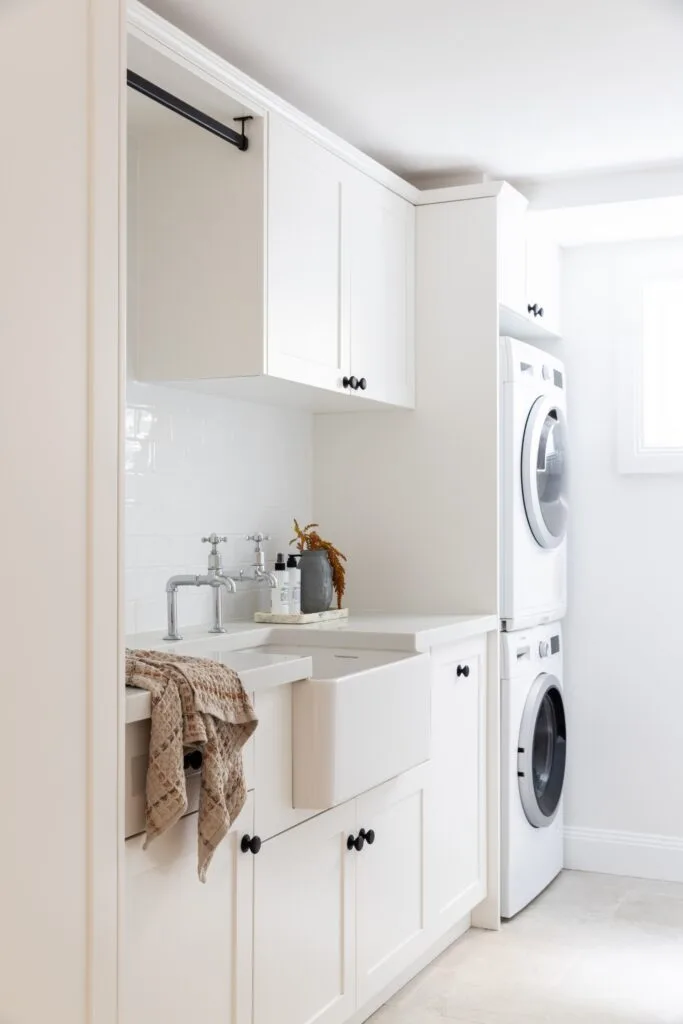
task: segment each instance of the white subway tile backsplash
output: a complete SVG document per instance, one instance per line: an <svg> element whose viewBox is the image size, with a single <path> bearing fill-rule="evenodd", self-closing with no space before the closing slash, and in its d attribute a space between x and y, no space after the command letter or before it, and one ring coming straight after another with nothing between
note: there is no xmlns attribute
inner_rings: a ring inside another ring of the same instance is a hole
<svg viewBox="0 0 683 1024"><path fill-rule="evenodd" d="M312 421L311 413L260 405L162 387L128 382L126 411L125 578L126 632L142 632L166 627L165 582L171 574L205 572L208 549L200 538L214 530L229 537L223 548L224 567L233 574L253 563L253 543L245 540L245 535L259 530L273 538L265 546L271 568L277 551L286 551L292 535L292 518L311 519ZM255 610L268 607L269 595L266 585L246 583L238 584L239 594L224 597L226 619L250 618ZM183 588L179 594L179 619L181 626L211 622L211 594L205 589Z"/></svg>

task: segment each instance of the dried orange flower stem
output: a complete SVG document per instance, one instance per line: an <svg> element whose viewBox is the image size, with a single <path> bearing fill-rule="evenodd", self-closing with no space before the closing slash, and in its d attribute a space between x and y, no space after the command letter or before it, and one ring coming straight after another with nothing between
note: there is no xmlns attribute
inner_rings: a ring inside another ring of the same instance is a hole
<svg viewBox="0 0 683 1024"><path fill-rule="evenodd" d="M307 550L325 550L332 568L333 580L333 585L337 598L337 607L342 608L342 601L345 590L345 568L342 564L342 560L347 561L346 556L339 551L332 543L321 538L317 531L318 523L311 523L301 528L295 518L293 524L296 536L289 543L295 544L300 552Z"/></svg>

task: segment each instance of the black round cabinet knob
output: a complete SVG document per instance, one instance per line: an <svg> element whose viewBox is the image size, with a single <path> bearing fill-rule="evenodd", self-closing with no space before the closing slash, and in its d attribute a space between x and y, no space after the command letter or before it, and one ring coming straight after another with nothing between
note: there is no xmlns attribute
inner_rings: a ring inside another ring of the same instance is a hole
<svg viewBox="0 0 683 1024"><path fill-rule="evenodd" d="M343 388L348 389L351 383L351 378L347 377L349 376L344 376L342 380Z"/></svg>
<svg viewBox="0 0 683 1024"><path fill-rule="evenodd" d="M349 385L353 390L357 390L359 386L359 384L358 379L354 376L352 376L349 380Z"/></svg>
<svg viewBox="0 0 683 1024"><path fill-rule="evenodd" d="M459 677L464 676L465 678L469 677L470 669L469 665L458 665L456 672L458 678Z"/></svg>
<svg viewBox="0 0 683 1024"><path fill-rule="evenodd" d="M539 308L537 304L528 304L527 310L529 314L533 313L534 317L538 315L538 308Z"/></svg>
<svg viewBox="0 0 683 1024"><path fill-rule="evenodd" d="M362 836L369 846L374 843L376 837L373 829L365 830L366 829L361 829L358 836Z"/></svg>
<svg viewBox="0 0 683 1024"><path fill-rule="evenodd" d="M359 853L363 849L365 841L366 840L362 829L356 838L350 834L347 839L347 849L350 851L355 848Z"/></svg>
<svg viewBox="0 0 683 1024"><path fill-rule="evenodd" d="M367 382L366 378L362 377L358 382L358 386L362 391L366 390L367 386Z"/></svg>
<svg viewBox="0 0 683 1024"><path fill-rule="evenodd" d="M544 308L539 306L537 314L539 317L543 317L544 315Z"/></svg>
<svg viewBox="0 0 683 1024"><path fill-rule="evenodd" d="M196 771L202 767L203 757L201 750L193 750L184 755L183 766L185 771L191 770Z"/></svg>
<svg viewBox="0 0 683 1024"><path fill-rule="evenodd" d="M262 840L257 836L251 837L247 834L243 836L241 843L241 849L243 853L250 852L254 855L256 855L260 852L262 845Z"/></svg>

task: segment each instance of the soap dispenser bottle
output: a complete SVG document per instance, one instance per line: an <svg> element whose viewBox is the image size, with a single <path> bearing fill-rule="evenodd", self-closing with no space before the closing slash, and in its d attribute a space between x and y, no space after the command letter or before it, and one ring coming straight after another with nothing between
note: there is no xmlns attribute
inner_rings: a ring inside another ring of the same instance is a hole
<svg viewBox="0 0 683 1024"><path fill-rule="evenodd" d="M301 614L301 572L297 560L298 556L292 553L288 557L286 565L289 574L290 608L290 614L295 615Z"/></svg>
<svg viewBox="0 0 683 1024"><path fill-rule="evenodd" d="M283 554L279 552L274 566L275 570L274 574L278 583L277 587L272 588L271 593L271 611L273 614L286 615L290 613L290 601L289 576Z"/></svg>

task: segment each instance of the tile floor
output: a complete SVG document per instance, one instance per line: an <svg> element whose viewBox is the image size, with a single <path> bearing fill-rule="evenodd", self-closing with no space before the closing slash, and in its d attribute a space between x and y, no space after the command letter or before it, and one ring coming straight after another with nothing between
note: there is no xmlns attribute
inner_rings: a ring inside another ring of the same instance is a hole
<svg viewBox="0 0 683 1024"><path fill-rule="evenodd" d="M437 1024L444 1021L473 1024L683 1024L683 885L577 872L565 872L532 905L496 933L473 930L463 937L370 1019L371 1024Z"/></svg>

